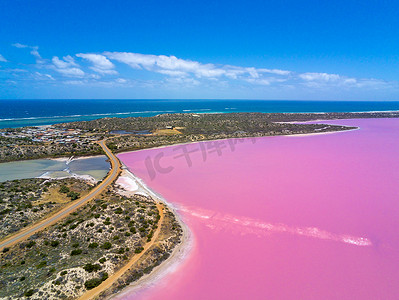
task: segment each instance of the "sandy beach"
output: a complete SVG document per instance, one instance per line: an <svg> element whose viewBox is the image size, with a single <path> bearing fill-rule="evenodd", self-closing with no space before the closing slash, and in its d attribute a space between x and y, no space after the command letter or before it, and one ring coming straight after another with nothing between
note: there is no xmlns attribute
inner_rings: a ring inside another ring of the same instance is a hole
<svg viewBox="0 0 399 300"><path fill-rule="evenodd" d="M124 299L128 296L130 298L144 290L156 284L169 274L175 272L184 261L188 257L193 246L194 240L193 236L188 226L184 223L173 205L169 203L166 199L146 186L142 180L129 171L124 164L122 167L123 171L115 184L118 184L129 193L149 195L150 196L166 205L173 213L178 221L183 231L182 236L181 243L176 246L169 258L153 269L151 273L142 277L125 288L120 292L108 298L109 299L115 299L120 300Z"/></svg>

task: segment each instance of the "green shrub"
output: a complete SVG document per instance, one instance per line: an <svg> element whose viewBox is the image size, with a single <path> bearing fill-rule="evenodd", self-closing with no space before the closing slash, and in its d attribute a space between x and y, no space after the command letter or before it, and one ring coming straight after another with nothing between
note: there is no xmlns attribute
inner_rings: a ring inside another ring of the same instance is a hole
<svg viewBox="0 0 399 300"><path fill-rule="evenodd" d="M98 264L94 264L88 263L82 268L86 271L90 273L94 271L102 270L101 269L102 267Z"/></svg>
<svg viewBox="0 0 399 300"><path fill-rule="evenodd" d="M116 214L121 214L123 212L122 208L118 207L114 212Z"/></svg>
<svg viewBox="0 0 399 300"><path fill-rule="evenodd" d="M82 253L82 249L75 249L71 251L71 256L80 255Z"/></svg>
<svg viewBox="0 0 399 300"><path fill-rule="evenodd" d="M67 196L71 198L71 200L75 200L79 198L80 196L80 194L76 192L72 191L71 191L67 193Z"/></svg>
<svg viewBox="0 0 399 300"><path fill-rule="evenodd" d="M137 248L136 248L134 252L137 254L142 252L144 249L143 247L139 247Z"/></svg>
<svg viewBox="0 0 399 300"><path fill-rule="evenodd" d="M59 245L59 241L58 240L54 240L50 242L50 245L53 247L57 247Z"/></svg>
<svg viewBox="0 0 399 300"><path fill-rule="evenodd" d="M31 248L37 243L35 241L31 241L27 243L26 246L27 248Z"/></svg>
<svg viewBox="0 0 399 300"><path fill-rule="evenodd" d="M86 288L87 289L89 290L94 288L98 286L102 283L102 280L99 278L92 278L94 279L87 280L84 284Z"/></svg>
<svg viewBox="0 0 399 300"><path fill-rule="evenodd" d="M33 294L36 292L32 289L25 291L24 295L25 297L29 297L33 295Z"/></svg>
<svg viewBox="0 0 399 300"><path fill-rule="evenodd" d="M70 192L70 190L67 186L63 185L62 185L59 190L60 193L68 194L66 193Z"/></svg>
<svg viewBox="0 0 399 300"><path fill-rule="evenodd" d="M88 247L91 248L97 248L98 247L98 243L94 242L95 243L90 243Z"/></svg>
<svg viewBox="0 0 399 300"><path fill-rule="evenodd" d="M106 260L104 257L99 260L100 263L104 263Z"/></svg>
<svg viewBox="0 0 399 300"><path fill-rule="evenodd" d="M94 278L87 281L86 281L84 285L85 285L86 289L90 290L96 287L102 283L102 281L106 280L108 277L108 275L105 271L100 278Z"/></svg>
<svg viewBox="0 0 399 300"><path fill-rule="evenodd" d="M102 246L102 248L107 250L112 248L112 244L109 242L105 242Z"/></svg>

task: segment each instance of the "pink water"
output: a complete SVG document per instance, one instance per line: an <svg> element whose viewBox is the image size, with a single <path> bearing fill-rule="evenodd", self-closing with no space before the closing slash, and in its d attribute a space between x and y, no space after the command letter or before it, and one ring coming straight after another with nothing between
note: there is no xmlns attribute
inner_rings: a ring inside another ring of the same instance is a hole
<svg viewBox="0 0 399 300"><path fill-rule="evenodd" d="M328 123L360 126L361 130L323 135L295 137L268 137L236 143L224 141L220 149L204 147L202 152L198 143L187 146L186 150L198 150L189 154L192 166L188 166L185 156L181 156L183 148L172 147L121 154L120 159L150 187L178 207L179 214L192 231L195 242L190 255L177 269L152 287L124 299L371 299L399 299L399 119L372 119L332 121ZM170 171L153 166L157 154L161 168L174 168Z"/></svg>

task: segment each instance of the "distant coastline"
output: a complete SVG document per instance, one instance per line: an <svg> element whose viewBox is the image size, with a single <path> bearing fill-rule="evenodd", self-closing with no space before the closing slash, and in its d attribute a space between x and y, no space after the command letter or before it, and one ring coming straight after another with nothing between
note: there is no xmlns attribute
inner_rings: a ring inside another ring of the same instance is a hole
<svg viewBox="0 0 399 300"><path fill-rule="evenodd" d="M345 112L384 112L399 111L399 101L330 101L276 100L138 100L77 100L73 99L61 100L57 99L51 100L20 100L0 100L0 128L11 128L29 126L49 125L58 123L78 121L87 121L107 117L147 117L165 113L220 113L243 112L286 113L312 113Z"/></svg>

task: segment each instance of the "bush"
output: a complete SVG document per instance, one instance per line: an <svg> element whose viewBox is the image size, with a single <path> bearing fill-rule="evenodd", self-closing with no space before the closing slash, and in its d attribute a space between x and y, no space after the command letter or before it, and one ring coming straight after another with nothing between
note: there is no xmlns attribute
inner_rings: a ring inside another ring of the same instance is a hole
<svg viewBox="0 0 399 300"><path fill-rule="evenodd" d="M6 247L4 248L3 248L2 252L5 253L9 251L9 249L10 248Z"/></svg>
<svg viewBox="0 0 399 300"><path fill-rule="evenodd" d="M104 263L106 260L104 257L99 260L100 263Z"/></svg>
<svg viewBox="0 0 399 300"><path fill-rule="evenodd" d="M112 244L109 242L105 242L102 246L102 248L107 250L112 248Z"/></svg>
<svg viewBox="0 0 399 300"><path fill-rule="evenodd" d="M72 247L76 248L79 247L79 242L76 242L72 244Z"/></svg>
<svg viewBox="0 0 399 300"><path fill-rule="evenodd" d="M31 248L37 243L35 241L31 241L26 245L27 248Z"/></svg>
<svg viewBox="0 0 399 300"><path fill-rule="evenodd" d="M89 290L94 288L98 286L102 283L102 280L99 278L92 278L94 279L87 280L84 284L86 288L87 289Z"/></svg>
<svg viewBox="0 0 399 300"><path fill-rule="evenodd" d="M60 275L63 276L67 274L68 272L65 270L61 272Z"/></svg>
<svg viewBox="0 0 399 300"><path fill-rule="evenodd" d="M33 289L29 289L31 290L25 291L24 295L25 297L29 297L33 295L35 292Z"/></svg>
<svg viewBox="0 0 399 300"><path fill-rule="evenodd" d="M94 242L95 243L90 243L88 247L91 248L97 248L98 247L98 243Z"/></svg>
<svg viewBox="0 0 399 300"><path fill-rule="evenodd" d="M142 252L144 249L143 247L139 247L137 248L136 248L134 252L137 254Z"/></svg>
<svg viewBox="0 0 399 300"><path fill-rule="evenodd" d="M102 282L108 278L108 275L105 271L100 278L94 278L87 281L86 281L84 285L85 285L86 289L88 289L89 290L94 288L101 284Z"/></svg>
<svg viewBox="0 0 399 300"><path fill-rule="evenodd" d="M53 240L55 241L51 241L50 244L52 247L57 247L59 245L59 241L57 240Z"/></svg>
<svg viewBox="0 0 399 300"><path fill-rule="evenodd" d="M76 192L72 191L71 191L67 193L67 196L71 198L71 200L75 200L79 198L80 196L80 194Z"/></svg>
<svg viewBox="0 0 399 300"><path fill-rule="evenodd" d="M71 256L80 255L82 253L82 249L75 249L71 251Z"/></svg>
<svg viewBox="0 0 399 300"><path fill-rule="evenodd" d="M59 192L62 193L66 194L70 192L70 190L67 186L63 185L60 187L60 188Z"/></svg>
<svg viewBox="0 0 399 300"><path fill-rule="evenodd" d="M122 208L118 207L114 212L116 214L121 214L123 212Z"/></svg>
<svg viewBox="0 0 399 300"><path fill-rule="evenodd" d="M98 264L94 264L88 263L82 268L86 271L90 273L94 271L102 270L101 269L102 267Z"/></svg>

